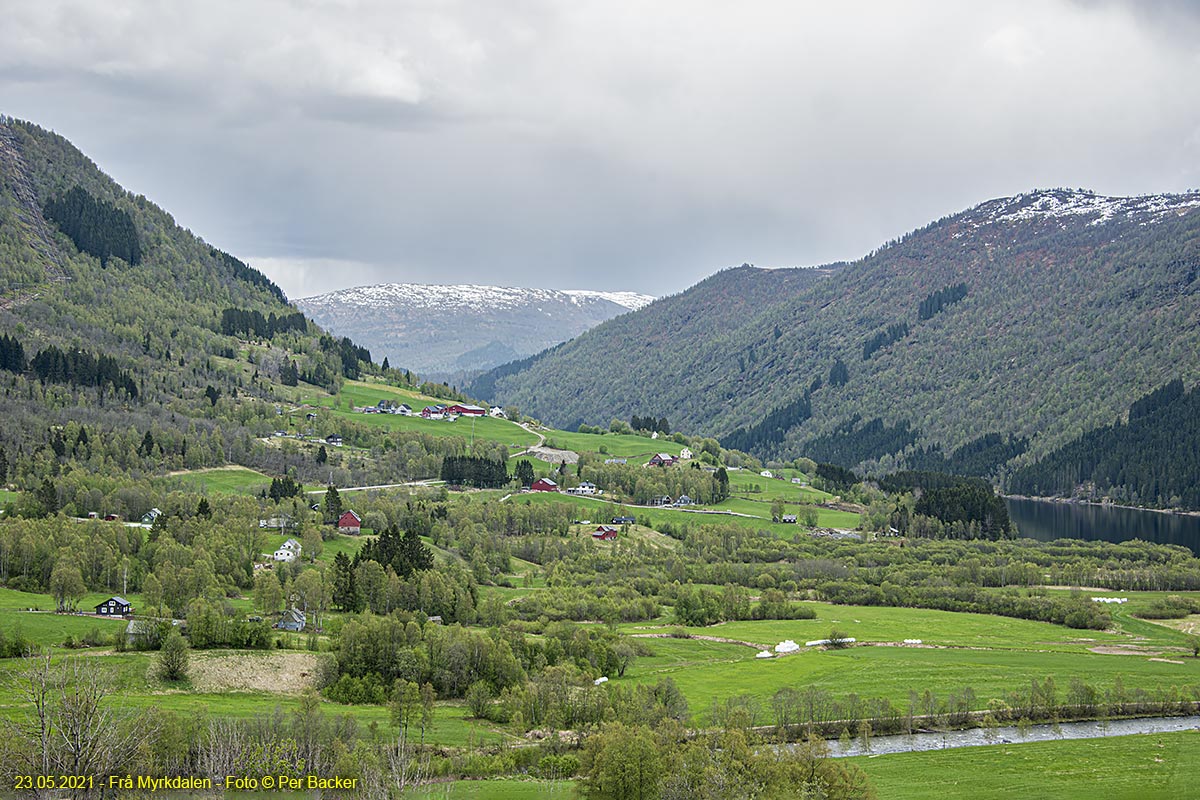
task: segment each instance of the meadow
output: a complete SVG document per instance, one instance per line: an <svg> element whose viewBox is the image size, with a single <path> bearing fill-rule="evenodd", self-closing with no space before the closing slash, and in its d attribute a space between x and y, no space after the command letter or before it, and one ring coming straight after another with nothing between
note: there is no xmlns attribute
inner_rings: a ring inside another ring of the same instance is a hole
<svg viewBox="0 0 1200 800"><path fill-rule="evenodd" d="M1011 798L1041 798L1045 800L1164 800L1194 796L1200 781L1200 761L1194 757L1200 742L1198 731L1080 740L1002 744L916 753L858 757L847 760L864 771L881 800L940 800L947 797L969 797L973 800L1007 800ZM424 800L535 800L542 797L574 800L582 795L573 781L538 781L523 778L437 783L412 791L410 796Z"/></svg>
<svg viewBox="0 0 1200 800"><path fill-rule="evenodd" d="M915 609L808 604L818 612L815 620L730 622L705 628L684 628L688 634L732 639L770 647L787 638L800 643L827 637L833 627L858 640L858 645L842 649L814 648L772 659L755 659L756 647L710 641L672 638L643 639L654 656L639 658L617 682L654 683L668 676L678 685L699 723L708 719L711 703L746 694L759 700L764 716L769 714L771 696L780 689L815 686L836 696L887 697L898 707L907 707L911 692L931 691L940 696L971 686L982 709L990 698L1003 698L1007 692L1029 689L1030 683L1052 677L1061 695L1076 675L1097 686L1108 688L1120 679L1127 689L1200 688L1200 659L1191 658L1182 633L1149 622L1147 630L1078 631L1053 624L984 615ZM663 633L673 628L633 624L620 626L624 633ZM921 639L922 646L896 646L905 639Z"/></svg>
<svg viewBox="0 0 1200 800"><path fill-rule="evenodd" d="M176 473L160 480L164 486L177 486L192 492L220 495L259 495L269 489L272 478L266 474L244 467L222 467Z"/></svg>

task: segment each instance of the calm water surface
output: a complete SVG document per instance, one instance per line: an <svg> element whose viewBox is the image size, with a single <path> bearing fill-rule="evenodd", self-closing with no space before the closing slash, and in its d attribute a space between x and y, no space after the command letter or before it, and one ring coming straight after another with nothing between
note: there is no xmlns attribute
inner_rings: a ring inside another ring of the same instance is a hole
<svg viewBox="0 0 1200 800"><path fill-rule="evenodd" d="M1046 541L1063 538L1117 542L1138 539L1157 543L1181 545L1200 555L1200 516L1185 515L1103 506L1010 498L1005 498L1009 514L1023 537Z"/></svg>

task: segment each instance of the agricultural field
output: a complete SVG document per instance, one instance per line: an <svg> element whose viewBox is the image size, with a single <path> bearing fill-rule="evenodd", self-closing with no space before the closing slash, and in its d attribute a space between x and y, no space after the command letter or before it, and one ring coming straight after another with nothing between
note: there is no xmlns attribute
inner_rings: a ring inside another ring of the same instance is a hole
<svg viewBox="0 0 1200 800"><path fill-rule="evenodd" d="M806 529L795 524L771 522L769 506L736 499L729 500L717 506L701 507L691 511L673 508L652 508L614 503L609 501L560 493L535 492L524 494L515 494L506 502L563 503L577 506L580 516L598 523L606 523L620 512L647 520L656 528L663 524L696 526L714 524L735 524L755 530L767 530L781 537L802 534ZM826 527L853 528L859 524L859 515L849 512L820 508L818 512L819 525ZM705 508L717 513L702 513Z"/></svg>
<svg viewBox="0 0 1200 800"><path fill-rule="evenodd" d="M667 438L652 439L648 437L631 434L595 434L572 432L550 429L540 431L547 437L546 446L573 451L580 453L593 453L599 458L627 458L631 464L646 464L655 453L669 453L674 456L678 456L683 446Z"/></svg>
<svg viewBox="0 0 1200 800"><path fill-rule="evenodd" d="M983 707L988 699L1051 677L1063 693L1074 675L1108 688L1120 677L1127 688L1200 687L1200 660L1191 658L1182 634L1158 625L1154 636L1124 631L1079 631L1052 624L984 615L916 609L840 606L811 603L818 616L813 620L732 622L704 628L684 628L688 634L735 640L770 647L787 638L800 643L826 637L834 626L861 644L840 650L813 649L774 659L755 659L757 647L694 639L646 638L654 656L636 660L621 681L653 683L667 676L674 680L702 722L712 701L749 693L768 710L770 697L781 688L815 686L841 696L854 692L863 697L888 697L898 708L907 706L910 691L941 694L971 686ZM620 626L626 634L663 634L669 628L632 624ZM898 646L905 639L921 639L922 646Z"/></svg>
<svg viewBox="0 0 1200 800"><path fill-rule="evenodd" d="M271 476L245 467L231 466L174 473L161 481L166 485L176 484L189 491L206 494L223 495L258 495L270 488Z"/></svg>
<svg viewBox="0 0 1200 800"><path fill-rule="evenodd" d="M970 797L974 800L1006 800L1010 798L1053 798L1057 800L1161 800L1195 796L1200 782L1200 761L1194 757L1200 746L1200 733L1194 731L1082 740L1007 744L850 759L866 773L879 796L888 800L939 800L946 797Z"/></svg>

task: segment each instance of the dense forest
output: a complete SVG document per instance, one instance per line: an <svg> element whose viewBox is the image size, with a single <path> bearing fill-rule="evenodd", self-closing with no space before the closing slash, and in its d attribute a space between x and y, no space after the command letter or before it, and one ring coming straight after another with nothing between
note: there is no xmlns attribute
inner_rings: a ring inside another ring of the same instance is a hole
<svg viewBox="0 0 1200 800"><path fill-rule="evenodd" d="M107 266L109 258L116 256L134 267L141 262L142 253L137 231L129 213L105 201L97 200L81 187L75 186L61 198L48 200L45 206L45 217L57 224L60 230L68 236L78 249L99 259L102 266Z"/></svg>
<svg viewBox="0 0 1200 800"><path fill-rule="evenodd" d="M1059 496L1098 500L1105 498L1118 502L1164 508L1200 508L1200 384L1185 392L1182 380L1175 379L1130 405L1127 419L1089 431L1031 464L1016 470L1007 480L1006 487L1010 492L1036 496Z"/></svg>

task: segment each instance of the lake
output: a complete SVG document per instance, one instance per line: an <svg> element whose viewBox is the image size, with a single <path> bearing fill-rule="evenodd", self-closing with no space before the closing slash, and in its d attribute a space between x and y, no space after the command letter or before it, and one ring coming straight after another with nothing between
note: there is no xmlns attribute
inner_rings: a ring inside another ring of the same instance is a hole
<svg viewBox="0 0 1200 800"><path fill-rule="evenodd" d="M1046 541L1062 538L1119 542L1135 538L1156 543L1181 545L1200 555L1200 516L1184 515L1106 506L1011 498L1006 498L1008 513L1023 537Z"/></svg>

